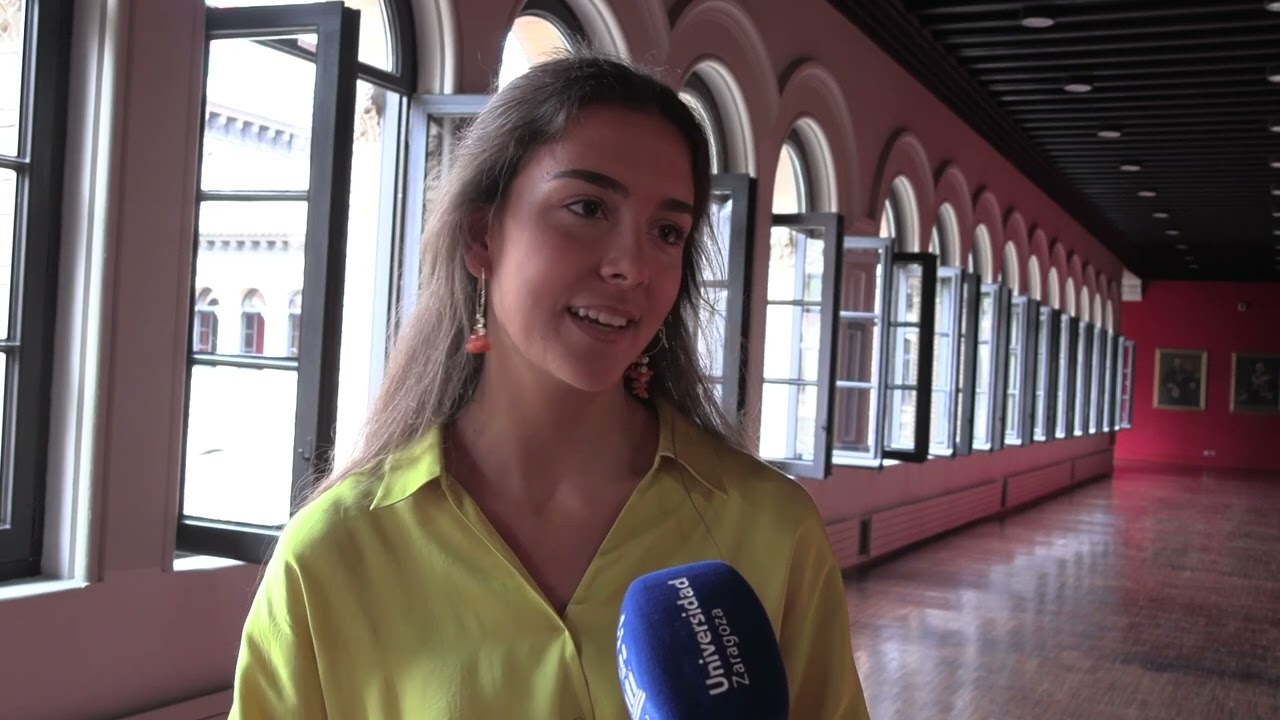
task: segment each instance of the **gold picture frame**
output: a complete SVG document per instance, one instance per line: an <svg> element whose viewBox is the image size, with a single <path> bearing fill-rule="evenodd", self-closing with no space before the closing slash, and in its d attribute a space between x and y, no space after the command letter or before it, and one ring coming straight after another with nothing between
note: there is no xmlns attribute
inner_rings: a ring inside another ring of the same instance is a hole
<svg viewBox="0 0 1280 720"><path fill-rule="evenodd" d="M1157 348L1155 359L1153 407L1157 409L1184 411L1204 411L1206 407L1207 350Z"/></svg>
<svg viewBox="0 0 1280 720"><path fill-rule="evenodd" d="M1280 354L1250 353L1232 353L1232 375L1230 387L1230 412L1246 414L1280 414Z"/></svg>

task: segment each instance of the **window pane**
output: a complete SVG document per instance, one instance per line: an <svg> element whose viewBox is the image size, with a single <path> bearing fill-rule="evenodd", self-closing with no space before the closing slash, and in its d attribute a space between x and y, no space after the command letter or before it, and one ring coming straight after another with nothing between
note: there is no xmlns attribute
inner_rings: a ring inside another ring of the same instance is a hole
<svg viewBox="0 0 1280 720"><path fill-rule="evenodd" d="M361 80L357 85L343 304L343 320L339 366L335 462L341 464L349 457L381 374L390 298L391 243L394 232L392 216L394 187L384 187L384 181L394 182L397 160L398 127L394 119L399 113L387 113L388 102L399 102L398 98Z"/></svg>
<svg viewBox="0 0 1280 720"><path fill-rule="evenodd" d="M914 441L917 391L912 390L886 390L889 422L888 442L891 447L909 449L914 448Z"/></svg>
<svg viewBox="0 0 1280 720"><path fill-rule="evenodd" d="M709 300L701 308L701 316L698 330L699 336L697 344L703 371L710 377L722 377L724 373L724 357L725 341L724 337L728 296L728 289L711 287L704 290Z"/></svg>
<svg viewBox="0 0 1280 720"><path fill-rule="evenodd" d="M270 190L306 190L308 186L315 67L313 63L247 39L223 39L210 42L201 189L208 190L265 191Z"/></svg>
<svg viewBox="0 0 1280 720"><path fill-rule="evenodd" d="M873 410L875 406L875 391L870 388L836 388L834 402L835 402L836 430L832 445L836 451L860 453L866 453L872 451L871 442L873 430Z"/></svg>
<svg viewBox="0 0 1280 720"><path fill-rule="evenodd" d="M879 315L880 311L883 250L878 249L846 247L842 253L843 269L840 288L841 310Z"/></svg>
<svg viewBox="0 0 1280 720"><path fill-rule="evenodd" d="M8 0L0 3L0 155L13 156L17 154L23 116L21 104L24 72L23 67L27 0Z"/></svg>
<svg viewBox="0 0 1280 720"><path fill-rule="evenodd" d="M836 379L844 381L863 382L869 383L875 382L875 343L876 321L870 318L842 319L838 338Z"/></svg>
<svg viewBox="0 0 1280 720"><path fill-rule="evenodd" d="M820 353L821 309L784 305L771 305L766 308L766 340L764 377L778 379L817 381Z"/></svg>
<svg viewBox="0 0 1280 720"><path fill-rule="evenodd" d="M896 265L896 278L894 288L894 297L893 316L896 321L917 324L921 322L921 307L923 292L923 268L917 264Z"/></svg>
<svg viewBox="0 0 1280 720"><path fill-rule="evenodd" d="M503 53L498 78L498 88L504 87L510 82L524 73L535 64L551 58L557 53L567 48L567 39L557 26L545 18L535 15L529 14L518 17L515 21L503 47Z"/></svg>
<svg viewBox="0 0 1280 720"><path fill-rule="evenodd" d="M13 169L0 168L0 338L8 338L13 289L12 285L14 253L17 174Z"/></svg>
<svg viewBox="0 0 1280 720"><path fill-rule="evenodd" d="M822 285L824 266L824 242L822 238L806 235L804 292L803 299L807 302L822 303Z"/></svg>
<svg viewBox="0 0 1280 720"><path fill-rule="evenodd" d="M951 438L950 425L948 419L952 417L950 392L943 390L933 390L932 395L932 402L930 410L930 443L932 447L942 450L949 450Z"/></svg>
<svg viewBox="0 0 1280 720"><path fill-rule="evenodd" d="M358 57L359 62L384 70L393 71L390 32L390 28L383 7L384 0L343 0L346 6L360 11L360 31ZM206 0L206 5L212 7L238 7L272 5L286 5L309 4L318 0ZM315 42L314 33L303 40L303 44L313 48Z"/></svg>
<svg viewBox="0 0 1280 720"><path fill-rule="evenodd" d="M796 458L805 461L812 461L814 456L814 447L817 407L817 386L804 386L796 388L797 399L796 424Z"/></svg>
<svg viewBox="0 0 1280 720"><path fill-rule="evenodd" d="M199 207L199 249L196 255L196 288L210 288L214 297L227 299L217 310L220 314L217 325L220 334L214 345L226 354L240 350L244 341L240 302L248 289L256 289L262 294L263 355L277 357L288 356L287 318L291 296L302 287L307 205L306 201L205 201Z"/></svg>
<svg viewBox="0 0 1280 720"><path fill-rule="evenodd" d="M918 328L908 327L898 327L892 329L892 354L889 361L890 365L890 373L889 384L894 385L917 385L919 377L919 346L920 332Z"/></svg>
<svg viewBox="0 0 1280 720"><path fill-rule="evenodd" d="M803 240L803 235L786 227L772 227L770 234L771 253L769 261L767 299L771 301L791 301L796 299L796 259L798 248L797 244Z"/></svg>
<svg viewBox="0 0 1280 720"><path fill-rule="evenodd" d="M189 422L187 435L183 509L186 516L263 525L278 525L286 522L290 514L295 417L296 373L287 371L196 365L192 369Z"/></svg>
<svg viewBox="0 0 1280 720"><path fill-rule="evenodd" d="M716 250L711 259L711 266L706 269L705 277L707 281L715 281L726 282L728 277L729 249L732 238L732 219L733 203L731 193L712 193L711 200L709 231Z"/></svg>

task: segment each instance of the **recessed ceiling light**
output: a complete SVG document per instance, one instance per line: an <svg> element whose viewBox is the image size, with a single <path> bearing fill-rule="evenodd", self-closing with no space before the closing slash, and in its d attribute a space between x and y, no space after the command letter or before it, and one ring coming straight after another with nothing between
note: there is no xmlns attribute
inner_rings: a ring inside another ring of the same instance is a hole
<svg viewBox="0 0 1280 720"><path fill-rule="evenodd" d="M1078 94L1090 92L1094 87L1091 83L1080 80L1071 80L1064 84L1063 88L1066 92Z"/></svg>
<svg viewBox="0 0 1280 720"><path fill-rule="evenodd" d="M1120 138L1122 135L1122 131L1118 129L1110 128L1099 129L1097 133L1098 138L1113 139Z"/></svg>
<svg viewBox="0 0 1280 720"><path fill-rule="evenodd" d="M1047 14L1042 12L1035 12L1037 13L1024 14L1021 20L1021 26L1031 29L1040 29L1052 27L1055 23L1055 19Z"/></svg>
<svg viewBox="0 0 1280 720"><path fill-rule="evenodd" d="M1170 217L1169 213L1161 211L1153 212L1152 216L1157 219L1167 219Z"/></svg>
<svg viewBox="0 0 1280 720"><path fill-rule="evenodd" d="M1273 169L1280 169L1280 155L1270 157L1269 162L1269 166Z"/></svg>
<svg viewBox="0 0 1280 720"><path fill-rule="evenodd" d="M1271 184L1271 195L1276 196L1280 196L1280 184Z"/></svg>
<svg viewBox="0 0 1280 720"><path fill-rule="evenodd" d="M1272 66L1266 70L1266 76L1268 81L1274 83L1280 83L1280 66Z"/></svg>
<svg viewBox="0 0 1280 720"><path fill-rule="evenodd" d="M1273 119L1269 121L1269 130L1272 132L1280 133L1280 119Z"/></svg>
<svg viewBox="0 0 1280 720"><path fill-rule="evenodd" d="M1176 236L1180 234L1180 230L1171 228L1164 231L1166 235L1172 236Z"/></svg>
<svg viewBox="0 0 1280 720"><path fill-rule="evenodd" d="M1157 196L1157 192L1153 190L1140 190L1137 194L1141 197L1148 198L1152 198Z"/></svg>
<svg viewBox="0 0 1280 720"><path fill-rule="evenodd" d="M1126 163L1119 166L1119 170L1126 172L1139 172L1142 168L1141 164L1134 163Z"/></svg>
<svg viewBox="0 0 1280 720"><path fill-rule="evenodd" d="M1274 12L1280 12L1280 0L1269 0L1264 5L1265 9Z"/></svg>
<svg viewBox="0 0 1280 720"><path fill-rule="evenodd" d="M1184 250L1188 249L1188 245L1184 243L1180 243L1175 246L1175 247L1180 250Z"/></svg>

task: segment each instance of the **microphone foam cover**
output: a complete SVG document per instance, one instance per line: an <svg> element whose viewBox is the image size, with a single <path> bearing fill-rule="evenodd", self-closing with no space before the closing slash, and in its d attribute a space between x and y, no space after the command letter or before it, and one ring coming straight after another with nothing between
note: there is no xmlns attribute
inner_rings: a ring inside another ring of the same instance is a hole
<svg viewBox="0 0 1280 720"><path fill-rule="evenodd" d="M742 575L721 561L705 561L654 572L634 580L624 596L617 633L617 659L624 697L633 720L787 720L789 707L789 692L782 658L770 620L760 600Z"/></svg>

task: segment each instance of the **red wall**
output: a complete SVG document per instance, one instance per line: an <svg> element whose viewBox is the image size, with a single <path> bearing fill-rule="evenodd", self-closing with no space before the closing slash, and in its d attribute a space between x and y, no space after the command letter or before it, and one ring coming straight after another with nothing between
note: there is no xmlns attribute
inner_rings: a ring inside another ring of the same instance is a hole
<svg viewBox="0 0 1280 720"><path fill-rule="evenodd" d="M1122 334L1136 341L1133 429L1117 434L1116 459L1165 461L1217 467L1280 470L1280 415L1232 414L1229 409L1232 352L1280 353L1280 284L1154 282L1145 287L1142 301L1123 303ZM1155 349L1172 348L1207 350L1206 410L1202 412L1159 410L1153 408ZM1247 310L1238 310L1238 304L1247 303Z"/></svg>

